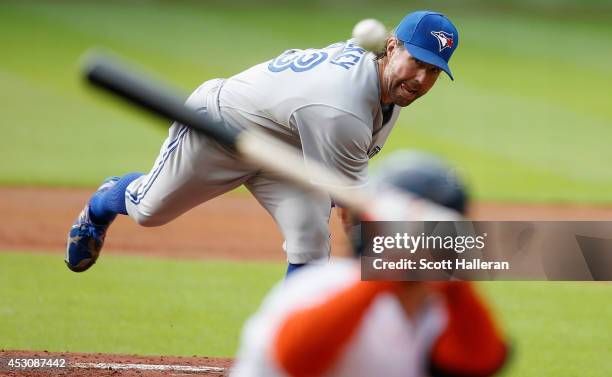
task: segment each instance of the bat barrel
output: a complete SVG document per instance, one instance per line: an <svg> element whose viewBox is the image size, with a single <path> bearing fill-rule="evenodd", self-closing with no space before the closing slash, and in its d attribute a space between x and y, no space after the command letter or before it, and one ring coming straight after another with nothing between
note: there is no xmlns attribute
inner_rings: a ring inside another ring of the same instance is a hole
<svg viewBox="0 0 612 377"><path fill-rule="evenodd" d="M229 147L234 148L240 131L225 124L215 122L204 115L199 114L185 106L183 101L167 87L141 75L131 72L124 65L105 57L99 56L94 56L89 58L84 71L85 76L90 83L110 91L131 102L171 121L176 121L200 132Z"/></svg>

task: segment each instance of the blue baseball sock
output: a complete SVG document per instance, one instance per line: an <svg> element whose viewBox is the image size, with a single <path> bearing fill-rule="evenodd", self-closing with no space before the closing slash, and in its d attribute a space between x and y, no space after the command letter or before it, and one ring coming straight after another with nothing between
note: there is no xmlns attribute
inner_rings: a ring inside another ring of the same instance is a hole
<svg viewBox="0 0 612 377"><path fill-rule="evenodd" d="M111 188L103 192L94 194L90 200L90 219L96 224L102 225L107 224L113 221L117 214L127 215L127 212L125 202L125 192L128 185L137 178L143 175L143 173L135 173L126 174Z"/></svg>
<svg viewBox="0 0 612 377"><path fill-rule="evenodd" d="M286 274L286 278L290 276L293 273L302 267L306 265L305 263L303 264L296 264L288 263L287 271Z"/></svg>

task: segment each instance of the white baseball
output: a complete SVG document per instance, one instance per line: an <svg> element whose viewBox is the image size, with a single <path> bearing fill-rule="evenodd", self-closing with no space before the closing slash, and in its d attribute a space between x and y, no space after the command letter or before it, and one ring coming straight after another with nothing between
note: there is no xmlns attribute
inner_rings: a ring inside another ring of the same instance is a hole
<svg viewBox="0 0 612 377"><path fill-rule="evenodd" d="M380 51L384 47L388 34L386 27L379 21L375 19L364 19L355 25L352 32L352 37L356 39L358 45L359 45L367 50L376 52Z"/></svg>

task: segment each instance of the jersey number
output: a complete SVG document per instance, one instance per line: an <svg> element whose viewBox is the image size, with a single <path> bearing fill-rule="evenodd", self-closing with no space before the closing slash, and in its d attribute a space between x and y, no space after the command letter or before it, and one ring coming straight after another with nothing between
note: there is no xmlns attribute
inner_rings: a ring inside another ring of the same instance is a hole
<svg viewBox="0 0 612 377"><path fill-rule="evenodd" d="M310 70L324 61L328 58L327 52L307 50L303 51L289 50L276 58L269 63L268 69L273 72L280 72L289 69L295 72L302 72Z"/></svg>
<svg viewBox="0 0 612 377"><path fill-rule="evenodd" d="M281 72L290 69L295 72L302 72L310 70L326 60L329 56L327 52L319 50L307 49L309 50L288 50L270 62L267 68L272 72ZM362 48L356 45L352 40L346 43L336 43L324 48L328 49L336 48L344 45L344 47L339 55L329 62L347 70L357 64L366 51Z"/></svg>

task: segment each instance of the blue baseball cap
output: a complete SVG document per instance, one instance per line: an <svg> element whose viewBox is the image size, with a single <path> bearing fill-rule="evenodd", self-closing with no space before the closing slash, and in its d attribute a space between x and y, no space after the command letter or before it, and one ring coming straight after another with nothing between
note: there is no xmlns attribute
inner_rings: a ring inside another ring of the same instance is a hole
<svg viewBox="0 0 612 377"><path fill-rule="evenodd" d="M440 68L453 80L454 79L448 64L452 54L457 47L459 42L459 37L457 29L449 19L442 14L431 11L418 11L409 14L402 20L395 30L395 37L404 43L409 53L417 59Z"/></svg>

